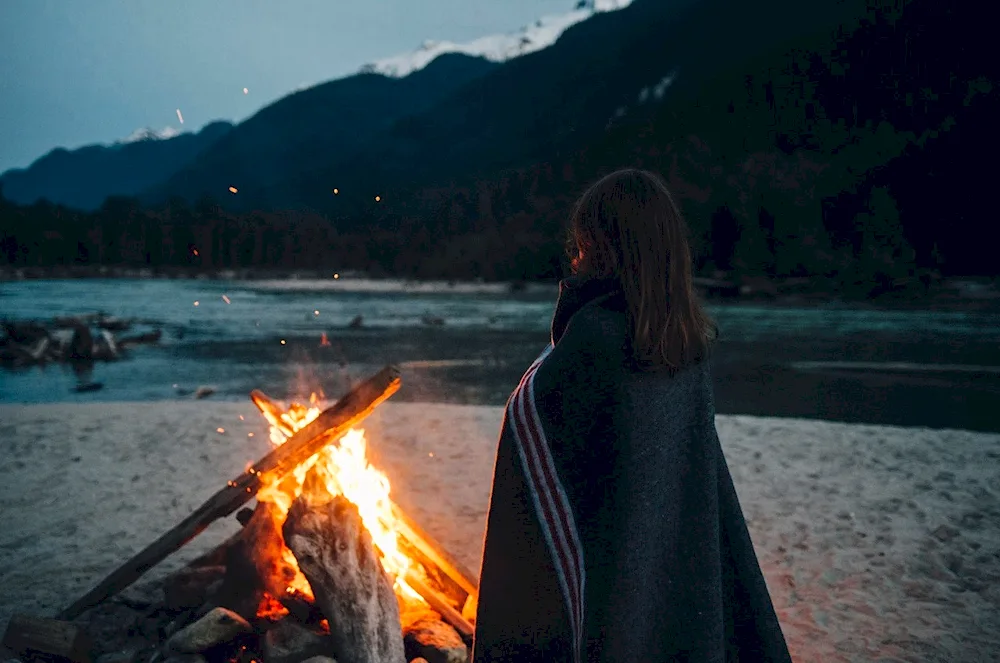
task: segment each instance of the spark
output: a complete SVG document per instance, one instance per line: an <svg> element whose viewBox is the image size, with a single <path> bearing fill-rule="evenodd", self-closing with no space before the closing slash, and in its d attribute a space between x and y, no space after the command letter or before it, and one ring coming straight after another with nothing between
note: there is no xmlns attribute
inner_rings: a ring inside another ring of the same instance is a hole
<svg viewBox="0 0 1000 663"><path fill-rule="evenodd" d="M199 305L199 301L194 301L193 304L193 306L198 307Z"/></svg>
<svg viewBox="0 0 1000 663"><path fill-rule="evenodd" d="M194 248L192 251L194 256L198 256L200 255L198 249Z"/></svg>
<svg viewBox="0 0 1000 663"><path fill-rule="evenodd" d="M238 190L235 186L231 186L227 189L233 194L235 194L239 191Z"/></svg>
<svg viewBox="0 0 1000 663"><path fill-rule="evenodd" d="M176 114L178 119L181 124L185 123L184 122L183 116L180 109L178 107L176 110Z"/></svg>
<svg viewBox="0 0 1000 663"><path fill-rule="evenodd" d="M285 339L281 339L280 343L282 344L280 345L284 345L286 344L286 340Z"/></svg>
<svg viewBox="0 0 1000 663"><path fill-rule="evenodd" d="M255 433L252 432L248 433L248 437L252 438L253 436L254 438L254 434Z"/></svg>
<svg viewBox="0 0 1000 663"><path fill-rule="evenodd" d="M431 451L428 455L430 457L434 457L434 455Z"/></svg>
<svg viewBox="0 0 1000 663"><path fill-rule="evenodd" d="M340 277L339 273L334 273L333 276L334 279L339 279Z"/></svg>
<svg viewBox="0 0 1000 663"><path fill-rule="evenodd" d="M243 90L244 95L247 95L249 91L247 87L244 87Z"/></svg>
<svg viewBox="0 0 1000 663"><path fill-rule="evenodd" d="M338 188L334 188L333 191L334 195L338 195L339 194L339 190Z"/></svg>
<svg viewBox="0 0 1000 663"><path fill-rule="evenodd" d="M242 421L244 420L244 416L243 415L239 415L239 419Z"/></svg>
<svg viewBox="0 0 1000 663"><path fill-rule="evenodd" d="M218 429L217 427L217 432L221 434L225 433L225 429L221 427L219 427Z"/></svg>
<svg viewBox="0 0 1000 663"><path fill-rule="evenodd" d="M317 316L319 315L319 311L318 310L314 310L314 315Z"/></svg>
<svg viewBox="0 0 1000 663"><path fill-rule="evenodd" d="M222 299L226 304L230 304L231 302L227 295L222 295Z"/></svg>
<svg viewBox="0 0 1000 663"><path fill-rule="evenodd" d="M381 199L379 195L376 195L375 197L375 201L378 202L380 202Z"/></svg>

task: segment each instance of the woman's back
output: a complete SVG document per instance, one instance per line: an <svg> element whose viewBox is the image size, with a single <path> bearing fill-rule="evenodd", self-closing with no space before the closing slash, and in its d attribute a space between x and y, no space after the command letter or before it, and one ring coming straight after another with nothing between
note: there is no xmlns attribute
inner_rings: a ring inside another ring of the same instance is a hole
<svg viewBox="0 0 1000 663"><path fill-rule="evenodd" d="M672 306L687 305L690 315L666 322L676 310L668 306L642 308L643 288L631 289L622 277L622 273L582 274L562 282L552 329L552 343L527 372L508 403L498 451L484 552L474 660L592 660L789 661L788 653L759 568L716 433L706 339L689 336L679 352L675 330L697 335L707 330L695 299L685 304L665 283L660 289ZM660 334L670 326L675 336ZM644 290L656 293L656 283Z"/></svg>

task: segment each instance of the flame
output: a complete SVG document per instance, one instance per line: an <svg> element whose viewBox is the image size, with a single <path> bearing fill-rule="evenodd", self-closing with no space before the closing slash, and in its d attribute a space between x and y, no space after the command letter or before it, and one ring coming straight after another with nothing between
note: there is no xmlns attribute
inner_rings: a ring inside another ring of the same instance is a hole
<svg viewBox="0 0 1000 663"><path fill-rule="evenodd" d="M283 519L293 502L302 492L307 473L315 472L329 496L342 495L357 506L363 523L381 556L382 567L393 578L396 593L411 600L423 601L422 597L405 582L404 578L409 571L421 571L400 549L396 522L389 497L391 485L387 476L367 461L367 443L363 429L351 429L338 440L331 438L325 447L295 468L289 477L271 481L258 492L257 500L274 503ZM286 411L267 399L254 397L255 402L270 425L270 442L277 447L320 415L322 405L314 392L310 398L310 407L294 402ZM298 591L311 597L313 593L299 571L288 591ZM292 568L298 569L294 556L286 547L284 557Z"/></svg>

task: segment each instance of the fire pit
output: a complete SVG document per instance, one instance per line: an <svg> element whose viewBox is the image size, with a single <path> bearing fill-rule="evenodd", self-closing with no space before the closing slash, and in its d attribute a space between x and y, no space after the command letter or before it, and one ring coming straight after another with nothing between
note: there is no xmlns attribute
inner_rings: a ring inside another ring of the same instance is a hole
<svg viewBox="0 0 1000 663"><path fill-rule="evenodd" d="M56 656L83 663L100 654L101 663L144 663L183 658L188 662L295 663L318 657L346 662L429 660L458 662L468 660L477 595L473 577L390 500L390 479L368 462L366 436L358 424L400 387L398 370L388 366L324 411L317 403L284 405L255 390L250 396L269 423L273 451L235 478L185 520L115 571L53 620L15 614L8 627L3 643L28 659ZM163 580L157 600L131 606L138 614L110 647L71 620L114 597L154 565L185 544L214 520L235 514L243 528L222 545ZM253 509L242 506L256 497Z"/></svg>

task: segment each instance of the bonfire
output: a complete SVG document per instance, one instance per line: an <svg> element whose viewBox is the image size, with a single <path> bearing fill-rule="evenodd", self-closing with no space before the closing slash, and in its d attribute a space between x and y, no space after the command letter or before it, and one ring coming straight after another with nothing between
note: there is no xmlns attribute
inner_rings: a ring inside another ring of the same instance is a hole
<svg viewBox="0 0 1000 663"><path fill-rule="evenodd" d="M398 370L388 366L327 409L314 394L308 405L293 403L286 406L255 390L250 396L270 425L271 452L234 479L186 519L130 560L53 620L17 615L10 623L3 643L19 652L52 654L83 662L102 647L90 645L71 620L112 597L219 518L235 513L243 529L222 545L168 577L163 586L164 603L149 613L170 619L150 648L148 661L179 654L195 654L217 661L292 663L316 656L356 661L407 661L423 655L432 660L465 661L472 634L478 588L464 569L392 501L390 479L369 461L365 431L357 424L400 387ZM240 508L255 497L255 508Z"/></svg>

